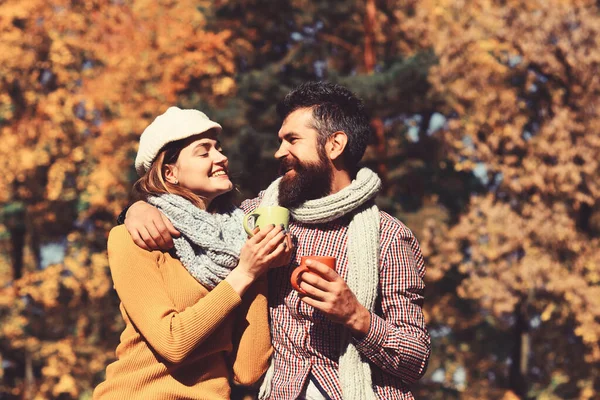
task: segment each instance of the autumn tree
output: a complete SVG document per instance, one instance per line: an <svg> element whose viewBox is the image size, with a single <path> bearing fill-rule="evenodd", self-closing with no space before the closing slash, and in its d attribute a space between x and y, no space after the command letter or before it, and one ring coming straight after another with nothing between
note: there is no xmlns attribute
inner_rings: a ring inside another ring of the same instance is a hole
<svg viewBox="0 0 600 400"><path fill-rule="evenodd" d="M473 197L455 225L431 224L426 231L424 248L429 256L430 280L441 287L453 281L457 291L449 291L431 308L430 319L435 330L450 329L443 342L454 344L451 357L466 371L462 389L467 397L478 398L496 388L509 388L520 397L591 399L599 388L598 376L600 320L600 242L597 221L600 208L600 179L598 159L600 152L599 117L599 9L593 1L552 1L500 2L483 0L468 2L442 1L420 1L406 28L432 46L439 61L428 76L436 95L444 99L444 107L439 110L448 118L441 138L456 170L478 173L487 191ZM453 382L445 363L438 359L431 367L446 372L445 382Z"/></svg>
<svg viewBox="0 0 600 400"><path fill-rule="evenodd" d="M171 105L191 106L189 92L214 105L235 91L233 56L227 44L228 32L211 33L204 29L210 13L210 2L84 1L5 1L0 6L0 32L3 49L0 60L0 137L2 144L0 162L4 172L0 178L3 232L11 257L2 261L11 268L3 274L0 344L4 363L11 366L4 373L3 393L29 398L78 397L98 382L109 359L113 357L121 322L107 267L105 249L107 231L113 226L115 217L126 203L130 186L135 177L132 165L139 135L150 120ZM43 262L41 252L47 245L58 241L64 260L50 266Z"/></svg>

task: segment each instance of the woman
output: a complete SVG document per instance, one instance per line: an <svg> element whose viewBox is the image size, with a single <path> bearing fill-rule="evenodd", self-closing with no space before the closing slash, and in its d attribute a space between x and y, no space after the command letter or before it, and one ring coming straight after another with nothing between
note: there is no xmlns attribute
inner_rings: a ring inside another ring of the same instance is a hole
<svg viewBox="0 0 600 400"><path fill-rule="evenodd" d="M176 254L144 250L138 247L122 225L111 230L108 241L109 264L115 287L121 301L120 309L126 324L116 351L117 360L107 367L106 380L94 390L93 399L226 399L230 397L230 380L246 386L255 383L267 369L271 349L268 323L265 279L259 279L269 268L285 264L291 255L287 237L281 227L267 227L248 240L242 226L243 213L232 205L229 195L233 187L228 175L228 160L222 153L217 139L222 127L198 111L171 107L148 126L142 135L135 165L142 178L134 185L135 189L163 211L182 235L174 241Z"/></svg>

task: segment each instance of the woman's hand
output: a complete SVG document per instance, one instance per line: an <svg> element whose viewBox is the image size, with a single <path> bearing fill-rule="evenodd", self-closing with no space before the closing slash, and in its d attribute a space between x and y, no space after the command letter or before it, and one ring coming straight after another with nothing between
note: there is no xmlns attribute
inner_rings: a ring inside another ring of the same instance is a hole
<svg viewBox="0 0 600 400"><path fill-rule="evenodd" d="M288 262L291 255L290 241L282 227L270 225L260 230L256 227L253 237L249 238L242 248L238 265L228 276L225 280L229 282L236 292L241 296L246 290L250 284L267 271L271 267L284 265L283 264L287 258Z"/></svg>
<svg viewBox="0 0 600 400"><path fill-rule="evenodd" d="M259 230L255 228L254 235L248 239L242 248L240 255L240 260L237 268L241 270L254 279L256 279L269 269L273 263L281 261L279 257L284 254L288 244L286 240L286 233L281 226L270 225Z"/></svg>

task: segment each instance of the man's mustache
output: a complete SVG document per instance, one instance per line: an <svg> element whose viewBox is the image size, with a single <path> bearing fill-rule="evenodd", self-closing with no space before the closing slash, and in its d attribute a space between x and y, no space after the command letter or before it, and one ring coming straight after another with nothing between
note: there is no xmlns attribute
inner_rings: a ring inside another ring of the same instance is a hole
<svg viewBox="0 0 600 400"><path fill-rule="evenodd" d="M285 157L280 160L279 169L279 175L283 175L288 171L292 169L299 170L300 164L298 161L290 157Z"/></svg>

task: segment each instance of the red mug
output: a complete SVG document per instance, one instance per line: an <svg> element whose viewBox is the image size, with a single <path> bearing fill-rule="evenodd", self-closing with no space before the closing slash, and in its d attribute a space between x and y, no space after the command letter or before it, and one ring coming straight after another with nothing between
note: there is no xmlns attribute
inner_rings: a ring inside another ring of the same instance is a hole
<svg viewBox="0 0 600 400"><path fill-rule="evenodd" d="M305 273L310 271L306 265L306 260L312 260L320 262L326 265L330 268L335 270L336 266L336 258L328 256L302 256L300 264L292 273L290 279L291 284L295 290L302 294L307 294L299 285L299 281L301 274Z"/></svg>

